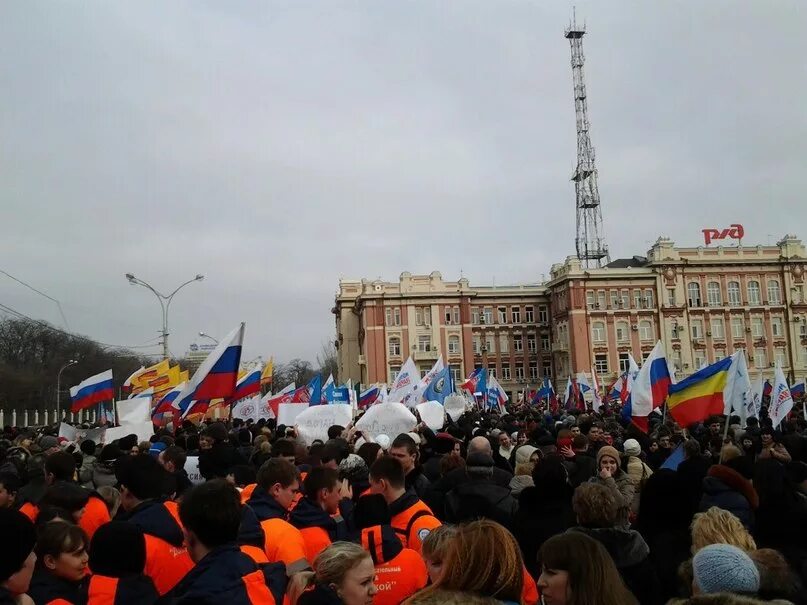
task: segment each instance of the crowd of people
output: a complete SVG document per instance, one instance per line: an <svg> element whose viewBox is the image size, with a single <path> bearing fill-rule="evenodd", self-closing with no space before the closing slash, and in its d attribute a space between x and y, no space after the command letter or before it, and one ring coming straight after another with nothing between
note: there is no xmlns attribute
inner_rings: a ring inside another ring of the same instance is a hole
<svg viewBox="0 0 807 605"><path fill-rule="evenodd" d="M271 422L184 424L176 431L157 430L149 441L139 443L135 434L104 445L88 441L69 443L46 430L4 428L0 447L0 603L107 605L194 603L321 605L505 603L566 605L807 603L807 444L804 423L796 416L774 430L768 420L715 417L685 430L655 415L646 434L608 408L599 414L578 410L553 413L524 404L503 415L474 409L435 433L422 423L409 433L371 438L352 427L331 426L326 440L305 444L294 429ZM189 456L197 456L202 481L194 485L185 469Z"/></svg>

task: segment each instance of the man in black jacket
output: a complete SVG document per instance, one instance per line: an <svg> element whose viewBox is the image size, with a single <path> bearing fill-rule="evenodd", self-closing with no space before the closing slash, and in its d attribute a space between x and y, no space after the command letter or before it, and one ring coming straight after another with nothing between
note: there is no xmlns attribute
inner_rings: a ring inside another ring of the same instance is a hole
<svg viewBox="0 0 807 605"><path fill-rule="evenodd" d="M421 500L425 496L430 486L430 481L423 473L419 463L418 445L410 435L404 433L397 436L391 444L389 451L389 455L400 461L405 473L405 485L406 489L413 489Z"/></svg>
<svg viewBox="0 0 807 605"><path fill-rule="evenodd" d="M467 457L465 469L460 469L466 473L466 479L453 488L445 497L445 508L446 520L452 523L461 523L483 518L493 520L511 530L518 505L509 488L498 485L493 480L494 461L491 456L481 453L473 453Z"/></svg>

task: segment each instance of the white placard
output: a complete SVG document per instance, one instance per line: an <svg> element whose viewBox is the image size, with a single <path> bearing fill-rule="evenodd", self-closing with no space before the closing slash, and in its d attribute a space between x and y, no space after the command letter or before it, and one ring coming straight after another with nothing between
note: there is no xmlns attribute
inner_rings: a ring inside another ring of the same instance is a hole
<svg viewBox="0 0 807 605"><path fill-rule="evenodd" d="M345 427L352 421L352 406L348 404L331 404L311 406L304 410L296 417L295 424L302 439L310 446L314 440L319 439L324 442L328 440L327 430L332 426L337 425Z"/></svg>
<svg viewBox="0 0 807 605"><path fill-rule="evenodd" d="M91 440L97 443L95 444L104 442L106 429L102 428L86 429L73 426L65 423L61 423L58 436L66 438L69 442L77 442Z"/></svg>
<svg viewBox="0 0 807 605"><path fill-rule="evenodd" d="M421 419L426 425L430 429L435 432L439 431L443 427L445 419L445 409L438 401L429 401L418 404L416 407Z"/></svg>
<svg viewBox="0 0 807 605"><path fill-rule="evenodd" d="M58 437L62 438L66 438L69 442L75 442L77 438L77 429L70 425L65 423L61 423L59 429Z"/></svg>
<svg viewBox="0 0 807 605"><path fill-rule="evenodd" d="M151 421L151 397L136 397L131 399L116 401L116 408L118 416L118 421L120 425L137 424Z"/></svg>
<svg viewBox="0 0 807 605"><path fill-rule="evenodd" d="M296 419L298 415L308 408L309 404L307 403L281 403L279 406L277 422L278 425L284 425L292 428L296 422Z"/></svg>
<svg viewBox="0 0 807 605"><path fill-rule="evenodd" d="M204 478L201 475L199 469L199 460L198 456L187 456L184 468L192 484L197 485L204 482Z"/></svg>
<svg viewBox="0 0 807 605"><path fill-rule="evenodd" d="M239 401L233 406L231 414L233 419L240 419L244 421L251 420L257 422L260 416L259 411L260 413L261 399L259 395L254 397L249 398Z"/></svg>
<svg viewBox="0 0 807 605"><path fill-rule="evenodd" d="M465 398L459 395L450 395L445 399L444 404L445 411L455 423L466 412L466 402Z"/></svg>
<svg viewBox="0 0 807 605"><path fill-rule="evenodd" d="M109 443L115 440L126 436L130 434L135 434L139 443L143 441L149 441L150 437L154 434L153 426L150 421L145 423L130 424L117 427L107 428L105 438L105 443Z"/></svg>
<svg viewBox="0 0 807 605"><path fill-rule="evenodd" d="M417 424L416 418L404 404L395 402L373 404L356 424L356 428L366 436L374 440L379 435L387 435L392 441L400 434L412 431Z"/></svg>

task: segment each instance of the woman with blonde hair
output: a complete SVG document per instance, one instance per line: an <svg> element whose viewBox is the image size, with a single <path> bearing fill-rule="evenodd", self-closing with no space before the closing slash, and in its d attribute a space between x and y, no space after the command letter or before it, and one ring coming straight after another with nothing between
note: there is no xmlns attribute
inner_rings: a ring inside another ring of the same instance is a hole
<svg viewBox="0 0 807 605"><path fill-rule="evenodd" d="M301 572L292 577L288 590L290 605L330 604L337 605L372 605L374 596L378 591L374 583L375 570L370 553L357 544L346 542L334 542L320 553L313 562L314 572Z"/></svg>
<svg viewBox="0 0 807 605"><path fill-rule="evenodd" d="M455 591L466 592L507 602L521 603L524 584L524 568L521 553L517 543L510 532L499 524L488 520L478 520L459 527L454 537L448 541L441 573L434 583L405 602L410 605L435 602L430 597L440 591Z"/></svg>
<svg viewBox="0 0 807 605"><path fill-rule="evenodd" d="M453 540L457 532L457 527L452 525L443 525L431 531L424 539L421 546L421 553L427 568L431 583L435 583L441 574L450 541Z"/></svg>
<svg viewBox="0 0 807 605"><path fill-rule="evenodd" d="M693 555L706 546L714 544L727 544L735 546L747 552L751 552L756 549L755 541L737 516L728 511L715 507L711 507L705 512L696 514L691 525L692 547L691 551Z"/></svg>

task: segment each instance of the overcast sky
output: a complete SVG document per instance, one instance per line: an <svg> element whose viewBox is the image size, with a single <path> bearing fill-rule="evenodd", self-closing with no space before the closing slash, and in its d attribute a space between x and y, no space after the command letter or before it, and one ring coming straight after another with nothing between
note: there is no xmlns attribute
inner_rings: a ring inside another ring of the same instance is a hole
<svg viewBox="0 0 807 605"><path fill-rule="evenodd" d="M14 0L0 4L0 267L61 300L71 329L108 343L135 345L156 341L161 312L152 293L128 284L123 274L130 271L165 291L201 272L206 278L177 295L171 310L171 351L181 356L201 329L219 337L246 320L246 356L313 357L335 328L330 310L340 277L396 280L401 272L441 271L445 279L458 279L461 269L473 284L534 282L574 250L575 217L572 175L576 150L569 42L563 38L572 3L537 0L201 2L38 2ZM578 19L587 21L585 72L606 235L614 258L644 253L660 234L687 246L699 244L701 228L743 222L747 244L764 244L794 230L807 240L805 189L807 158L807 17L797 1L576 2ZM29 315L63 325L55 305L0 275L0 302Z"/></svg>

